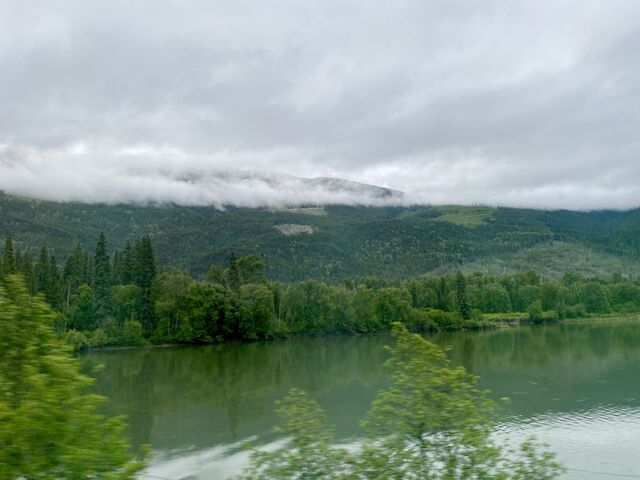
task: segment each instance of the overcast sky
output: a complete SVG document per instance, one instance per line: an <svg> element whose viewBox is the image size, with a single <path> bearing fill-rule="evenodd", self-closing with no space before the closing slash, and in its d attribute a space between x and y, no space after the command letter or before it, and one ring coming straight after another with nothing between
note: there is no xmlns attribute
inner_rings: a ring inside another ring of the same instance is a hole
<svg viewBox="0 0 640 480"><path fill-rule="evenodd" d="M440 1L302 0L134 0L0 1L0 190L54 199L98 201L170 201L188 204L232 202L244 205L327 200L298 191L289 196L287 179L269 191L269 183L231 176L232 188L218 182L184 181L188 172L252 171L308 177L333 176L404 190L413 198L435 203L478 203L555 208L619 208L640 206L640 2L632 0Z"/></svg>

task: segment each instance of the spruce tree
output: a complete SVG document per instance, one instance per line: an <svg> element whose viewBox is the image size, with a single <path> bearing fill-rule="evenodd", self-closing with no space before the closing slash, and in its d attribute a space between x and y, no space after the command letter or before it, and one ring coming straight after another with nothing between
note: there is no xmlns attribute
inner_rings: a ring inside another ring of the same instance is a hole
<svg viewBox="0 0 640 480"><path fill-rule="evenodd" d="M60 300L61 295L60 294L61 290L60 285L60 275L55 257L52 254L49 259L49 270L47 287L45 293L45 297L48 303L55 308L59 308L61 303Z"/></svg>
<svg viewBox="0 0 640 480"><path fill-rule="evenodd" d="M135 253L134 268L134 278L135 284L140 288L140 321L145 331L150 333L155 327L155 314L153 292L152 288L154 279L156 274L156 270L154 254L150 238L148 236L144 236L137 241L134 248Z"/></svg>
<svg viewBox="0 0 640 480"><path fill-rule="evenodd" d="M463 320L466 321L471 319L471 310L467 295L466 288L466 282L464 276L459 270L456 275L456 295L457 307L460 315Z"/></svg>
<svg viewBox="0 0 640 480"><path fill-rule="evenodd" d="M116 250L113 257L113 274L112 276L114 285L120 285L124 284L123 277L124 279L124 272L125 268L124 257L122 253Z"/></svg>
<svg viewBox="0 0 640 480"><path fill-rule="evenodd" d="M63 270L63 287L64 303L67 308L70 306L71 297L76 294L80 285L87 282L86 271L85 251L77 244L65 263Z"/></svg>
<svg viewBox="0 0 640 480"><path fill-rule="evenodd" d="M111 275L111 266L109 256L107 250L107 243L104 233L101 233L97 244L94 259L95 270L94 281L94 288L96 320L100 321L105 319L109 312L112 282Z"/></svg>
<svg viewBox="0 0 640 480"><path fill-rule="evenodd" d="M24 277L29 293L35 293L34 276L34 268L32 256L29 252L24 252L23 254L19 254L19 252L15 252L19 255L16 255L16 270Z"/></svg>
<svg viewBox="0 0 640 480"><path fill-rule="evenodd" d="M49 255L47 248L43 246L40 251L37 263L34 268L34 291L37 293L42 293L46 294L49 286L49 276L50 272Z"/></svg>
<svg viewBox="0 0 640 480"><path fill-rule="evenodd" d="M135 271L135 254L134 249L130 240L128 239L122 255L123 259L122 284L130 284L134 283Z"/></svg>
<svg viewBox="0 0 640 480"><path fill-rule="evenodd" d="M5 247L1 265L0 269L2 274L8 275L12 274L16 272L16 263L13 246L11 238L7 238L5 242Z"/></svg>

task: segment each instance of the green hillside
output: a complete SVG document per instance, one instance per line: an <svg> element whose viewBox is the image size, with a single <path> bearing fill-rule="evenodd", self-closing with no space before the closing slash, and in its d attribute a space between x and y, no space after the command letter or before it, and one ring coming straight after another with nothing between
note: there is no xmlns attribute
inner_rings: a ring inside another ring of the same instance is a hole
<svg viewBox="0 0 640 480"><path fill-rule="evenodd" d="M595 212L541 211L525 209L449 206L427 207L360 207L336 206L282 210L235 208L220 211L210 207L103 205L46 202L0 194L0 237L11 236L20 248L36 249L46 243L59 259L65 258L75 243L93 250L100 231L104 231L112 248L122 248L128 237L150 234L160 265L164 267L174 266L186 269L195 275L203 275L211 265L225 263L232 250L239 255L258 253L266 259L268 278L285 281L313 278L335 281L347 276L380 275L403 277L459 268L506 272L532 268L550 273L573 270L603 274L617 272L637 275L640 256L640 210L621 212L605 211Z"/></svg>

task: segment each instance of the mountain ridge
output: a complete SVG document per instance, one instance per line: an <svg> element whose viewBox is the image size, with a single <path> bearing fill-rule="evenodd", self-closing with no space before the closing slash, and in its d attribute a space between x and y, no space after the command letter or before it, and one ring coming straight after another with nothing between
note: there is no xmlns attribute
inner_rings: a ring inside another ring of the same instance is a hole
<svg viewBox="0 0 640 480"><path fill-rule="evenodd" d="M521 258L542 258L524 253L529 249L554 242L562 242L566 260L565 270L573 270L572 258L586 259L582 267L583 272L615 273L622 264L627 275L637 275L636 263L640 258L640 210L583 212L564 210L542 210L501 207L435 206L390 206L374 207L339 205L327 205L320 207L282 209L230 207L223 210L201 206L69 203L26 199L0 193L0 238L11 236L20 248L36 252L41 245L49 246L61 262L77 243L92 251L100 231L106 233L111 249L122 249L127 238L147 234L151 236L161 268L178 267L202 277L212 264L225 264L231 252L241 255L257 253L264 258L269 278L286 282L314 278L337 282L346 277L373 275L403 277L427 274L436 271L491 265L506 271L524 268L529 264ZM549 271L559 271L564 264L556 264ZM589 256L597 260L589 267Z"/></svg>

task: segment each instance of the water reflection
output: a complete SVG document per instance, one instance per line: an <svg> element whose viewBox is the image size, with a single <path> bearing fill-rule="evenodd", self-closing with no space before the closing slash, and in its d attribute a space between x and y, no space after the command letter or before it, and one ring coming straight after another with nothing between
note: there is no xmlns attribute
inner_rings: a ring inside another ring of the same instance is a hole
<svg viewBox="0 0 640 480"><path fill-rule="evenodd" d="M246 452L237 449L243 440L254 438L257 443L273 441L270 432L276 420L273 411L274 402L293 387L306 390L323 405L336 425L340 441L349 441L359 434L358 423L375 395L388 381L384 368L386 336L354 338L299 339L265 344L233 344L193 348L141 349L93 352L84 357L88 367L102 363L105 368L97 374L96 390L110 398L108 413L128 415L135 444L150 443L159 454L156 461L173 478L200 472L201 478L220 477L237 471L246 459ZM496 331L451 333L432 336L433 340L446 348L453 361L480 376L482 386L491 390L495 397L509 396L512 400L505 413L507 421L501 426L501 434L511 438L535 433L558 449L564 463L627 473L636 462L634 450L640 434L640 387L636 380L640 371L640 322L621 321L507 329ZM567 478L603 478L575 472ZM606 465L613 458L619 466Z"/></svg>
<svg viewBox="0 0 640 480"><path fill-rule="evenodd" d="M123 413L128 415L135 444L150 443L160 449L200 448L232 443L251 436L268 437L276 419L273 413L274 402L293 387L306 389L325 407L336 422L341 438L356 434L359 416L365 411L375 394L387 382L382 367L385 356L383 345L389 342L387 337L373 336L360 338L301 339L264 344L232 344L194 348L138 349L90 353L85 357L88 365L102 364L106 367L97 374L96 391L111 398L108 407L110 413Z"/></svg>

